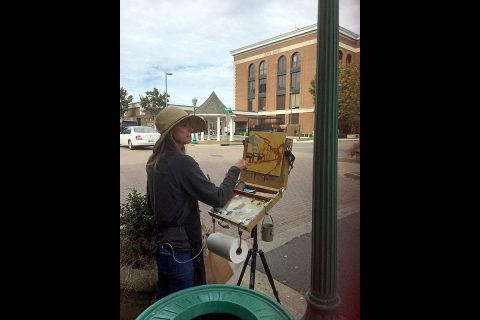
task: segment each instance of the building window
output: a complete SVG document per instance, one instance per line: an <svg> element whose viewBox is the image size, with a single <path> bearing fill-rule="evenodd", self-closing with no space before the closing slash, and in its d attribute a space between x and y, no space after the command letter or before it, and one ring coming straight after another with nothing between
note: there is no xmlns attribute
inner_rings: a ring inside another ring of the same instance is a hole
<svg viewBox="0 0 480 320"><path fill-rule="evenodd" d="M248 102L248 111L252 112L253 111L253 107L254 99L249 99Z"/></svg>
<svg viewBox="0 0 480 320"><path fill-rule="evenodd" d="M259 76L260 80L261 78L265 78L267 74L266 64L265 61L262 61L259 66Z"/></svg>
<svg viewBox="0 0 480 320"><path fill-rule="evenodd" d="M276 109L279 110L283 110L285 109L285 105L286 83L286 60L285 56L281 56L278 61L277 70L277 100Z"/></svg>
<svg viewBox="0 0 480 320"><path fill-rule="evenodd" d="M301 64L300 63L300 55L297 51L297 53L293 54L292 59L292 67L291 65L292 70L300 69Z"/></svg>
<svg viewBox="0 0 480 320"><path fill-rule="evenodd" d="M339 63L342 64L342 60L343 54L341 50L339 50Z"/></svg>
<svg viewBox="0 0 480 320"><path fill-rule="evenodd" d="M349 54L347 54L346 59L346 64L350 64L351 62L351 55Z"/></svg>
<svg viewBox="0 0 480 320"><path fill-rule="evenodd" d="M267 62L263 61L259 63L259 93L258 98L259 96L258 105L258 111L265 111L266 109L266 92L267 74L266 63Z"/></svg>
<svg viewBox="0 0 480 320"><path fill-rule="evenodd" d="M291 114L290 117L290 124L298 124L299 122L299 114L297 113L293 113L295 114Z"/></svg>
<svg viewBox="0 0 480 320"><path fill-rule="evenodd" d="M255 65L253 64L252 63L249 67L249 80L252 79L254 80L255 78Z"/></svg>
<svg viewBox="0 0 480 320"><path fill-rule="evenodd" d="M255 96L255 83L254 81L250 81L248 85L249 85L248 97L249 99L253 99Z"/></svg>
<svg viewBox="0 0 480 320"><path fill-rule="evenodd" d="M266 83L267 79L260 79L259 82L259 97L265 97L266 95Z"/></svg>
<svg viewBox="0 0 480 320"><path fill-rule="evenodd" d="M299 106L299 93L295 93L297 94L291 94L290 97L290 107L291 109L300 107Z"/></svg>
<svg viewBox="0 0 480 320"><path fill-rule="evenodd" d="M259 82L259 100L258 111L265 111L266 109L266 79L260 79Z"/></svg>
<svg viewBox="0 0 480 320"><path fill-rule="evenodd" d="M286 75L281 75L277 76L277 94L285 94L286 84Z"/></svg>
<svg viewBox="0 0 480 320"><path fill-rule="evenodd" d="M248 86L248 98L250 99L254 99L255 97L255 65L253 64L252 63L249 67Z"/></svg>
<svg viewBox="0 0 480 320"><path fill-rule="evenodd" d="M284 110L285 108L285 94L281 95L277 95L277 102L276 107L277 105L277 110Z"/></svg>
<svg viewBox="0 0 480 320"><path fill-rule="evenodd" d="M296 73L291 73L291 89L290 91L294 93L298 93L300 90L300 72L294 72Z"/></svg>
<svg viewBox="0 0 480 320"><path fill-rule="evenodd" d="M293 54L291 62L290 81L290 95L291 93L290 102L290 108L294 108L298 107L298 103L300 88L301 66L300 59L300 55L297 51L297 53Z"/></svg>
<svg viewBox="0 0 480 320"><path fill-rule="evenodd" d="M286 74L286 60L285 56L282 55L279 59L278 62L278 72L277 70L278 75Z"/></svg>
<svg viewBox="0 0 480 320"><path fill-rule="evenodd" d="M258 111L265 111L266 109L266 98L264 97L259 97L259 102Z"/></svg>

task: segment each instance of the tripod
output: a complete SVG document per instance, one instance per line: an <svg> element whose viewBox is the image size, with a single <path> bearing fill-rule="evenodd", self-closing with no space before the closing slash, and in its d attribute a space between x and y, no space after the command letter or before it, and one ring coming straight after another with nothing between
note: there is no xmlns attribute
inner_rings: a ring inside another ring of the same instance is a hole
<svg viewBox="0 0 480 320"><path fill-rule="evenodd" d="M257 237L257 225L251 230L251 235L253 239L253 248L250 248L243 266L239 279L237 283L238 287L240 285L248 263L250 258L252 258L250 273L250 279L249 288L254 289L255 280L256 262L256 258L257 252L261 259L268 278L270 284L277 301L280 303L280 298L279 300L278 292L275 287L273 279L264 254L263 250L258 250Z"/></svg>

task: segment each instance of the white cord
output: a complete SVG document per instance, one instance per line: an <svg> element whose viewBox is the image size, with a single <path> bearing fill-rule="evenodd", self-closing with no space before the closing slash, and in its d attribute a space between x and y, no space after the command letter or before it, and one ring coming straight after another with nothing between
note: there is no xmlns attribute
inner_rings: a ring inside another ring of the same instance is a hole
<svg viewBox="0 0 480 320"><path fill-rule="evenodd" d="M182 262L177 260L175 257L175 254L173 246L169 243L162 243L163 246L165 244L170 246L172 250L172 255L174 260L178 263L185 263L189 262L193 260L201 254L204 249L207 243L208 242L204 241L204 244L199 252L192 258L188 260Z"/></svg>

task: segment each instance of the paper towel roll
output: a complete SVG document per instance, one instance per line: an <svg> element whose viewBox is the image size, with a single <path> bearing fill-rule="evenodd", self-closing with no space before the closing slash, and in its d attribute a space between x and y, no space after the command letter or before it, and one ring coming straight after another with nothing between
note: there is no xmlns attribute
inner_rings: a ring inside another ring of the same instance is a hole
<svg viewBox="0 0 480 320"><path fill-rule="evenodd" d="M246 258L248 253L248 245L246 241L242 240L241 245L241 253L237 255L237 250L239 246L239 238L235 238L221 233L214 233L209 235L207 239L207 246L209 250L222 257L234 263L239 263L243 262Z"/></svg>

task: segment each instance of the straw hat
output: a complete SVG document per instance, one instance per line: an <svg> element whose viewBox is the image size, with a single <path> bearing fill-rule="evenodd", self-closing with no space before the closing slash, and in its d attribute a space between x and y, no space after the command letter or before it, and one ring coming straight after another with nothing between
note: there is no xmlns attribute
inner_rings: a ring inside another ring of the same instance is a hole
<svg viewBox="0 0 480 320"><path fill-rule="evenodd" d="M201 132L206 129L206 125L205 121L201 118L194 115L190 115L185 111L179 108L175 107L169 107L162 109L158 114L155 119L155 124L157 131L161 134L160 138L155 145L159 145L167 135L170 130L176 125L181 122L185 120L189 122L193 129L193 132Z"/></svg>

